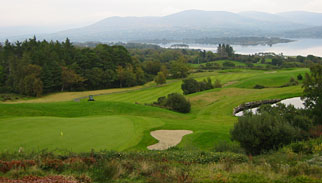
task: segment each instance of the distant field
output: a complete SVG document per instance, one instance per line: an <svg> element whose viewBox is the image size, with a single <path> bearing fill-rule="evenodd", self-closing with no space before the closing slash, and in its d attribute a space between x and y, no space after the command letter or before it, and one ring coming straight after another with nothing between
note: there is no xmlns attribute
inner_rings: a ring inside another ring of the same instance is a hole
<svg viewBox="0 0 322 183"><path fill-rule="evenodd" d="M235 66L246 66L246 64L242 62L229 60L220 60L216 61L213 61L208 63L216 63L220 65L221 66L223 66L223 63L226 62L231 62L235 64ZM207 63L204 63L200 64L191 64L190 63L191 67L195 68L199 68L200 66L201 65L206 66ZM253 63L254 66L262 66L264 67L268 64L257 63ZM267 62L269 62L268 60Z"/></svg>
<svg viewBox="0 0 322 183"><path fill-rule="evenodd" d="M179 147L191 149L211 149L217 141L229 140L229 131L237 119L232 114L233 108L244 102L266 99L291 97L301 95L302 90L301 85L282 88L276 88L288 82L290 78L309 71L308 69L291 69L273 72L250 70L238 70L196 73L190 76L200 80L210 77L214 80L220 78L225 88L211 90L193 94L187 96L192 104L192 110L190 114L181 114L163 109L142 105L155 101L159 97L174 92L182 93L181 88L181 80L171 80L165 85L157 87L152 83L138 87L123 89L117 89L83 92L60 93L47 96L38 99L22 100L14 104L0 103L0 151L16 151L21 147L28 151L39 149L65 149L77 152L103 149L110 150L144 150L147 146L157 142L149 134L151 130L160 129L177 129L192 130L194 133L184 137ZM86 96L90 94L107 94L95 97L96 102L88 102L84 100L77 102L71 101L75 98ZM261 90L253 89L255 84L260 84L269 87Z"/></svg>

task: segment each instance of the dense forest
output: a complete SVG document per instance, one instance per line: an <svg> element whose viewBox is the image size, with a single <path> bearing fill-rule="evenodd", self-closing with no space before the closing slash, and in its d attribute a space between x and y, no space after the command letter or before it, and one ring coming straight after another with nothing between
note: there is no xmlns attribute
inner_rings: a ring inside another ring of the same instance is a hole
<svg viewBox="0 0 322 183"><path fill-rule="evenodd" d="M89 90L120 87L128 87L143 84L153 79L161 70L168 75L168 66L159 62L154 62L150 61L142 62L136 56L131 56L127 49L118 45L110 46L102 44L96 45L95 48L81 48L73 46L69 39L64 42L55 42L39 41L34 38L21 42L11 43L7 41L0 48L0 88L1 92L12 92L32 96L41 96L42 94L60 91L68 91ZM185 59L179 55L175 54L175 56L166 57L165 62L171 62L170 66L172 66L173 77L182 77L187 75L180 72L181 66L185 67L186 73Z"/></svg>

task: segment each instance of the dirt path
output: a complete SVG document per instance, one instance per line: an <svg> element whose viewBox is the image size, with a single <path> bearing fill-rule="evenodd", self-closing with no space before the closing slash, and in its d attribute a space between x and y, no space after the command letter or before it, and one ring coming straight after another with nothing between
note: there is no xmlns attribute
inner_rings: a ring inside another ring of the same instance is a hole
<svg viewBox="0 0 322 183"><path fill-rule="evenodd" d="M153 131L152 130L151 135L159 141L158 143L147 147L150 150L165 150L171 147L173 147L179 144L181 141L183 137L184 136L193 133L192 131L188 130L156 130L158 131Z"/></svg>

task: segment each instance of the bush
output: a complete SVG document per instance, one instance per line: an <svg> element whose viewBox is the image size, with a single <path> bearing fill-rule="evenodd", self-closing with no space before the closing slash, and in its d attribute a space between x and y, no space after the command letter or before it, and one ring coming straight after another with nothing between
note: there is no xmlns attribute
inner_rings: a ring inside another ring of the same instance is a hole
<svg viewBox="0 0 322 183"><path fill-rule="evenodd" d="M92 177L94 181L101 182L110 182L114 179L119 175L119 165L114 162L108 162L107 160L103 160L99 162L98 162L96 166L92 169Z"/></svg>
<svg viewBox="0 0 322 183"><path fill-rule="evenodd" d="M254 89L262 89L266 87L261 85L257 84L254 86Z"/></svg>
<svg viewBox="0 0 322 183"><path fill-rule="evenodd" d="M302 130L302 137L304 138L309 135L309 131L312 127L313 126L313 122L307 115L305 110L297 109L292 105L290 105L286 106L286 105L280 103L273 107L270 105L264 105L260 107L258 111L261 112L265 112L265 111L273 115L277 115L282 117L283 118L290 124L294 127L296 127Z"/></svg>
<svg viewBox="0 0 322 183"><path fill-rule="evenodd" d="M194 79L191 78L183 80L183 85L182 83L181 87L185 95L194 93L211 89L215 88L214 87L212 83L211 78L208 77L207 80L205 78L203 81L199 82Z"/></svg>
<svg viewBox="0 0 322 183"><path fill-rule="evenodd" d="M182 95L177 93L173 93L171 94L170 94L166 97L162 97L158 98L158 101L153 103L153 105L166 108L177 112L184 113L189 113L191 109L191 105L189 101Z"/></svg>
<svg viewBox="0 0 322 183"><path fill-rule="evenodd" d="M303 77L300 73L297 77L298 80L303 80Z"/></svg>
<svg viewBox="0 0 322 183"><path fill-rule="evenodd" d="M322 172L322 167L317 166L313 165L309 165L308 163L298 163L296 166L292 167L291 168L288 173L290 177L291 176L295 176L304 175L316 177L321 178Z"/></svg>
<svg viewBox="0 0 322 183"><path fill-rule="evenodd" d="M183 113L189 113L191 109L191 105L189 101L187 101L185 97L183 95L176 93L171 93L173 94L169 94L167 99L166 106L170 108L172 110Z"/></svg>
<svg viewBox="0 0 322 183"><path fill-rule="evenodd" d="M282 117L278 115L273 115L266 112L261 114L249 114L239 118L237 122L231 132L232 139L238 141L240 144L246 151L248 153L255 155L272 150L276 149L283 145L289 144L294 140L300 139L300 129L295 127L290 124Z"/></svg>
<svg viewBox="0 0 322 183"><path fill-rule="evenodd" d="M258 110L256 114L248 113L244 116L239 118L234 128L231 132L232 138L240 143L241 145L248 153L257 154L273 149L273 150L278 148L282 145L288 144L295 140L299 140L306 139L310 136L309 131L312 127L313 123L311 119L307 116L304 110L296 109L293 105L286 106L283 104L278 104L273 107L269 105L261 106Z"/></svg>
<svg viewBox="0 0 322 183"><path fill-rule="evenodd" d="M186 95L188 94L195 93L200 91L200 84L195 79L189 78L184 80L183 79L183 84L181 86L182 89L184 94Z"/></svg>
<svg viewBox="0 0 322 183"><path fill-rule="evenodd" d="M219 79L216 79L215 83L214 84L214 88L222 88L222 85Z"/></svg>

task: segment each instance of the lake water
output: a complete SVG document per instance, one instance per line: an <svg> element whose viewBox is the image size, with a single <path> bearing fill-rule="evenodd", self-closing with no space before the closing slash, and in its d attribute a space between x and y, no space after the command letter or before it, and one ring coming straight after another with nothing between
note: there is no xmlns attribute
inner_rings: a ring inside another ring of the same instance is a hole
<svg viewBox="0 0 322 183"><path fill-rule="evenodd" d="M322 57L322 39L300 39L293 42L287 43L283 43L275 44L271 46L266 45L246 46L236 45L232 45L236 53L243 54L253 54L263 52L273 52L277 54L283 53L283 54L288 56L292 56L303 55L301 56L313 55ZM216 52L217 48L218 45L195 44L189 44L189 48L192 49L198 49ZM168 48L175 43L170 43L168 44L159 45L162 47Z"/></svg>
<svg viewBox="0 0 322 183"><path fill-rule="evenodd" d="M287 105L285 106L292 105L296 108L299 109L303 109L305 108L304 103L304 101L299 97L294 97L296 98L292 98L286 99L281 101L280 103ZM241 111L237 113L236 112L235 116L243 116L243 111ZM259 107L255 108L249 109L250 110L254 113L256 113L258 108ZM275 104L271 105L273 106L277 105Z"/></svg>

